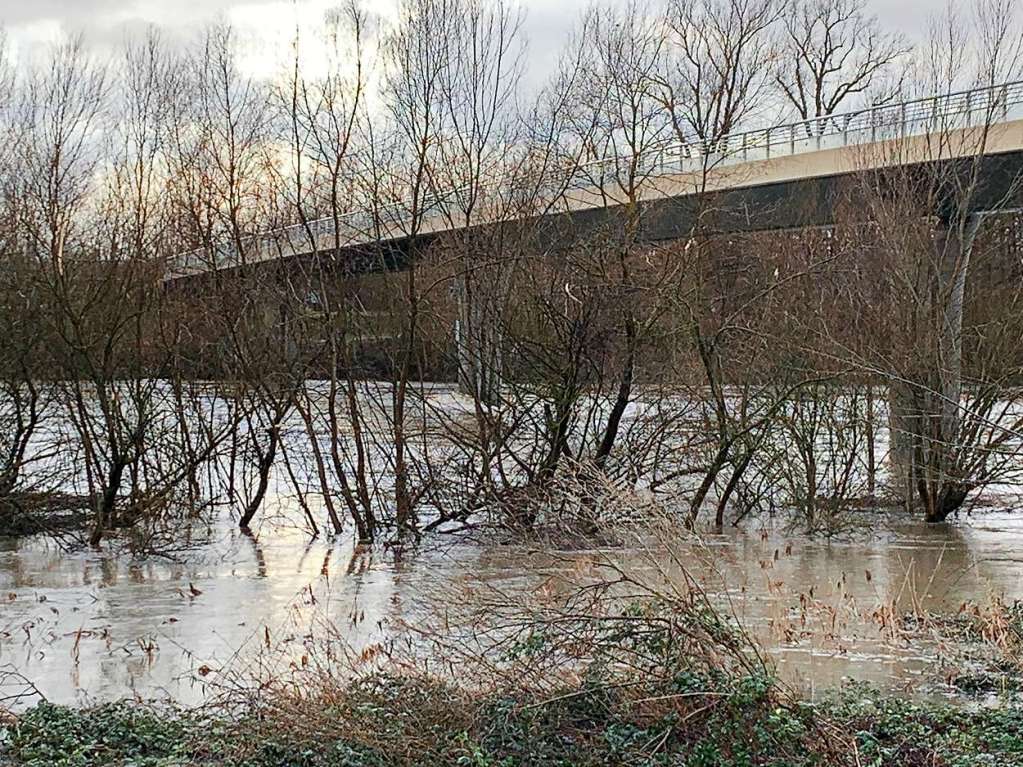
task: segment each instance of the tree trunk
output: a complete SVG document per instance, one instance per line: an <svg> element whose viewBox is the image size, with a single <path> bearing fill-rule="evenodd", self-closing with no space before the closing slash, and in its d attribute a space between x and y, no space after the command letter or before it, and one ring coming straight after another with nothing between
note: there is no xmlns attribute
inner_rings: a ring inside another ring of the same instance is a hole
<svg viewBox="0 0 1023 767"><path fill-rule="evenodd" d="M906 510L910 512L914 511L917 485L916 478L916 449L918 428L916 424L915 410L917 406L913 397L913 384L896 380L889 388L889 466L894 488Z"/></svg>
<svg viewBox="0 0 1023 767"><path fill-rule="evenodd" d="M258 467L259 473L259 480L255 494L247 506L239 522L239 526L243 531L249 529L252 520L260 508L268 488L269 476L275 457L280 437L278 430L278 424L275 422L268 431L270 439L266 452L261 456Z"/></svg>
<svg viewBox="0 0 1023 767"><path fill-rule="evenodd" d="M923 504L925 519L930 522L942 521L965 501L967 493L958 474L957 456L960 433L962 386L962 328L965 287L973 243L982 217L972 214L957 222L954 218L941 222L933 237L933 259L922 268L916 322L921 363L891 387L892 473L908 508L912 511L915 494Z"/></svg>
<svg viewBox="0 0 1023 767"><path fill-rule="evenodd" d="M114 515L116 502L126 464L123 460L114 458L109 470L106 484L89 539L89 544L94 547L99 545Z"/></svg>
<svg viewBox="0 0 1023 767"><path fill-rule="evenodd" d="M626 350L626 357L623 367L616 399L612 407L601 442L595 457L595 463L599 468L603 468L613 447L619 431L622 418L629 402L634 378L636 347L636 330L634 318L630 314L625 320Z"/></svg>
<svg viewBox="0 0 1023 767"><path fill-rule="evenodd" d="M499 296L482 288L481 281L472 273L466 269L456 280L456 296L458 315L455 328L459 390L463 393L475 397L481 404L492 405L499 402L502 366L500 313L498 309Z"/></svg>
<svg viewBox="0 0 1023 767"><path fill-rule="evenodd" d="M867 493L872 502L876 497L876 409L873 385L868 384L866 392L866 425L865 432L867 468Z"/></svg>
<svg viewBox="0 0 1023 767"><path fill-rule="evenodd" d="M724 518L724 513L731 497L752 460L754 450L748 449L743 456L742 460L735 467L723 492L718 502L715 519L715 525L719 528L723 528Z"/></svg>
<svg viewBox="0 0 1023 767"><path fill-rule="evenodd" d="M688 517L688 523L690 527L695 526L700 510L706 497L721 471L727 462L732 442L727 440L721 443L715 456L699 488L691 501Z"/></svg>

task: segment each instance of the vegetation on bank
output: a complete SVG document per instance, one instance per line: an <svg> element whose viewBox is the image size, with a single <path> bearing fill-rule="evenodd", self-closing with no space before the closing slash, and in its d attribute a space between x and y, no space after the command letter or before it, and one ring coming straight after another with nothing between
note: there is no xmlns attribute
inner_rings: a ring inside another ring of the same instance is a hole
<svg viewBox="0 0 1023 767"><path fill-rule="evenodd" d="M543 700L506 694L475 697L424 677L373 676L351 686L343 697L325 703L318 722L281 721L252 711L231 720L206 713L160 710L124 702L81 711L42 703L0 730L4 759L18 767L229 765L240 767L376 767L404 765L500 766L527 765L680 765L702 767L845 765L1023 765L1023 708L1016 706L972 711L951 705L923 705L888 697L863 688L848 688L836 699L815 705L785 702L768 677L711 678L682 674L659 690L659 695L604 685L593 677Z"/></svg>
<svg viewBox="0 0 1023 767"><path fill-rule="evenodd" d="M464 615L437 634L424 624L418 637L426 656L389 658L372 673L353 673L352 666L338 666L339 648L323 644L305 647L310 654L284 675L248 679L241 687L225 677L215 703L194 711L125 701L84 710L41 703L18 716L0 717L0 763L14 767L211 767L402 767L414 765L469 767L668 765L675 767L805 767L817 766L926 767L1023 766L1023 700L1013 692L1023 680L1023 609L1000 603L946 617L916 617L930 627L987 648L1013 683L1003 686L994 706L915 702L857 684L810 703L782 684L743 628L714 610L699 589L639 580L620 570L564 598L537 596L477 599ZM642 596L627 601L607 598L617 587Z"/></svg>

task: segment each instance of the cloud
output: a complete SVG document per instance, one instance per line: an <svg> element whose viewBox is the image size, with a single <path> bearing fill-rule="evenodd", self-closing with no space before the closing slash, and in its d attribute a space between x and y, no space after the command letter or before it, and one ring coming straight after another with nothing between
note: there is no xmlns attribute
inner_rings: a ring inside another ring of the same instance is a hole
<svg viewBox="0 0 1023 767"><path fill-rule="evenodd" d="M125 7L136 3L114 0L32 0L28 3L24 0L0 0L0 20L9 27L49 20L72 23L76 22L83 23L91 19L112 15Z"/></svg>
<svg viewBox="0 0 1023 767"><path fill-rule="evenodd" d="M169 40L183 40L191 36L205 24L228 15L239 3L234 0L0 0L0 22L6 30L18 54L28 56L38 53L42 46L80 33L93 50L101 55L117 50L125 40L142 34L151 26L159 27ZM249 0L248 5L255 7L261 4L261 0Z"/></svg>
<svg viewBox="0 0 1023 767"><path fill-rule="evenodd" d="M48 43L67 35L80 33L98 55L110 55L120 48L125 39L140 35L152 24L160 28L167 40L182 43L196 37L203 26L218 19L228 19L249 42L243 54L243 67L254 74L269 76L278 68L297 23L303 27L303 36L319 28L327 8L344 0L0 0L0 23L7 28L17 56L32 55ZM528 38L527 81L543 81L556 64L568 34L579 15L592 0L519 0L526 11L525 31ZM904 0L896 5L887 0L869 0L869 5L885 25L916 38L924 35L928 16L943 9L945 0ZM366 0L366 7L378 13L399 0Z"/></svg>

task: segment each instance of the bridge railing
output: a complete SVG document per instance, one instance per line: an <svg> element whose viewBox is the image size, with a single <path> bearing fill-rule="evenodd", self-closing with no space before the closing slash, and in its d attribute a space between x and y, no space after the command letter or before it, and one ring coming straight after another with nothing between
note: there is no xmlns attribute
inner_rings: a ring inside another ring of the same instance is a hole
<svg viewBox="0 0 1023 767"><path fill-rule="evenodd" d="M956 128L986 125L1023 118L1023 80L883 105L754 130L729 133L715 140L698 139L686 142L666 142L640 155L606 158L550 170L532 186L555 194L562 190L581 190L593 187L596 179L614 177L625 164L635 163L643 175L668 175L847 146L859 145ZM331 238L345 243L375 231L400 232L415 211L424 218L449 211L449 200L461 190L448 189L420 201L417 212L410 201L399 200L371 209L349 211L336 218L341 231L335 231L335 217L322 218L249 237L246 245L260 255L256 260L267 260L284 246L309 240L310 235L318 249L331 248ZM173 276L239 265L234 246L228 245L215 248L212 254L203 248L177 257L172 267Z"/></svg>
<svg viewBox="0 0 1023 767"><path fill-rule="evenodd" d="M851 112L828 115L765 128L727 134L715 140L699 139L687 142L673 142L644 153L638 164L645 172L665 174L686 172L724 164L741 163L846 146L859 145L973 125L982 125L1023 118L1023 80L867 108ZM584 179L602 171L613 171L623 163L634 161L633 156L595 160L578 168Z"/></svg>

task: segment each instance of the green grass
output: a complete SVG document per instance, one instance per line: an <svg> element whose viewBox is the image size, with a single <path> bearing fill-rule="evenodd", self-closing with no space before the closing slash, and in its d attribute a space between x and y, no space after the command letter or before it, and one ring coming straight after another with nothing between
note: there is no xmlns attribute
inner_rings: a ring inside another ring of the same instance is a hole
<svg viewBox="0 0 1023 767"><path fill-rule="evenodd" d="M40 704L0 731L0 762L15 767L166 767L184 765L243 767L388 767L402 765L445 765L471 767L666 765L680 767L809 767L814 765L931 766L1023 765L1023 709L1014 706L972 711L949 705L921 705L856 686L821 704L781 703L771 682L762 678L717 679L681 674L669 684L661 684L657 701L649 693L604 686L595 678L543 701L520 694L477 699L428 679L377 676L362 681L313 716L289 717L270 707L231 720L206 713L178 711L123 703L83 710Z"/></svg>

